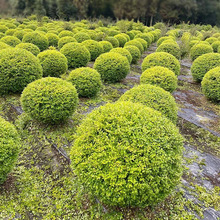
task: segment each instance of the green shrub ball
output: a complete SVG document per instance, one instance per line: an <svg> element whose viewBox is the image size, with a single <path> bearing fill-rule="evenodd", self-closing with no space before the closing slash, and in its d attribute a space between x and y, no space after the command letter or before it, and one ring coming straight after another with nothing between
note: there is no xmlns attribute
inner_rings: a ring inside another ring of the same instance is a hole
<svg viewBox="0 0 220 220"><path fill-rule="evenodd" d="M43 73L42 68L38 59L31 53L23 49L17 48L10 48L8 49L0 50L0 94L3 94L20 92L31 82L42 77Z"/></svg>
<svg viewBox="0 0 220 220"><path fill-rule="evenodd" d="M200 56L204 54L211 53L213 52L213 49L211 45L200 44L200 43L195 45L191 48L190 52L190 56L193 61Z"/></svg>
<svg viewBox="0 0 220 220"><path fill-rule="evenodd" d="M217 68L212 69L206 73L201 83L203 93L204 93L207 98L211 100L216 102L220 102L220 67L215 67Z"/></svg>
<svg viewBox="0 0 220 220"><path fill-rule="evenodd" d="M41 64L43 69L43 76L45 77L49 76L54 77L58 77L66 72L68 68L68 63L67 59L63 54L58 51L54 50L47 50L42 52L37 56L40 61Z"/></svg>
<svg viewBox="0 0 220 220"><path fill-rule="evenodd" d="M77 175L80 181L88 192L100 200L100 202L111 206L128 207L145 207L150 205L154 205L165 199L175 188L180 181L182 173L182 166L181 166L183 142L178 130L168 119L164 117L158 112L141 104L129 102L119 102L112 104L108 104L95 110L85 119L77 130L76 138L70 154L71 162L71 166L75 175Z"/></svg>
<svg viewBox="0 0 220 220"><path fill-rule="evenodd" d="M86 40L90 40L91 39L89 35L88 34L83 32L80 32L74 35L75 40L76 39L78 43L81 43Z"/></svg>
<svg viewBox="0 0 220 220"><path fill-rule="evenodd" d="M144 52L144 48L141 43L137 40L135 39L136 40L132 40L126 43L125 46L125 47L130 46L135 46L139 49L141 54Z"/></svg>
<svg viewBox="0 0 220 220"><path fill-rule="evenodd" d="M86 47L78 43L69 43L65 45L64 45L60 51L61 53L65 55L68 61L68 67L70 68L74 68L85 67L88 63L90 61L91 57L90 53Z"/></svg>
<svg viewBox="0 0 220 220"><path fill-rule="evenodd" d="M193 63L191 67L191 69L192 75L195 81L200 82L201 82L205 74L210 70L216 67L220 66L220 54L214 53L209 53L198 57Z"/></svg>
<svg viewBox="0 0 220 220"><path fill-rule="evenodd" d="M178 79L174 72L167 68L158 66L155 66L144 71L141 76L140 81L141 83L146 84L150 84L158 86L171 93L175 90L176 90L177 86Z"/></svg>
<svg viewBox="0 0 220 220"><path fill-rule="evenodd" d="M115 82L119 82L126 77L130 70L130 65L127 58L118 53L109 52L101 55L97 58L94 64L94 69L96 69L100 74L103 81L114 83Z"/></svg>
<svg viewBox="0 0 220 220"><path fill-rule="evenodd" d="M101 77L99 73L95 70L91 68L87 67L83 67L74 70L70 73L67 79L67 81L71 82L76 88L79 95L79 96L84 97L91 97L96 96L99 91L100 91L102 83L101 82Z"/></svg>
<svg viewBox="0 0 220 220"><path fill-rule="evenodd" d="M142 64L142 71L144 71L149 68L152 67L156 66L160 66L165 67L171 70L176 74L174 75L179 75L180 73L180 64L178 60L172 55L168 53L164 52L157 52L149 55L145 58Z"/></svg>
<svg viewBox="0 0 220 220"><path fill-rule="evenodd" d="M135 87L129 90L123 94L119 100L120 101L130 101L143 104L148 107L152 108L158 111L159 111L171 121L175 124L177 120L177 116L178 110L175 100L171 94L163 89L157 86L148 84L142 84L140 85Z"/></svg>
<svg viewBox="0 0 220 220"><path fill-rule="evenodd" d="M162 43L157 49L156 52L166 52L174 56L175 58L180 59L181 52L180 50L180 46L179 48L178 44L174 43L170 42L172 43L164 43L166 42Z"/></svg>
<svg viewBox="0 0 220 220"><path fill-rule="evenodd" d="M106 41L110 42L112 44L113 48L119 47L119 42L116 38L112 37L106 37L105 40Z"/></svg>
<svg viewBox="0 0 220 220"><path fill-rule="evenodd" d="M138 48L138 47L130 45L131 46L127 46L123 48L127 50L130 52L130 53L132 57L132 61L130 62L133 64L137 64L138 60L141 58L141 54L139 49Z"/></svg>
<svg viewBox="0 0 220 220"><path fill-rule="evenodd" d="M46 36L48 40L49 46L52 46L57 47L58 45L59 38L56 34L52 33L48 33L44 36Z"/></svg>
<svg viewBox="0 0 220 220"><path fill-rule="evenodd" d="M129 62L129 65L131 63L132 59L132 57L129 51L124 48L119 47L117 48L113 48L110 52L118 53L127 58Z"/></svg>
<svg viewBox="0 0 220 220"><path fill-rule="evenodd" d="M126 37L121 34L117 34L119 35L116 35L113 37L117 39L119 43L119 47L123 47L127 41Z"/></svg>
<svg viewBox="0 0 220 220"><path fill-rule="evenodd" d="M12 36L4 36L6 37L2 37L0 40L0 41L9 45L10 46L14 47L20 43L22 42L16 37Z"/></svg>
<svg viewBox="0 0 220 220"><path fill-rule="evenodd" d="M113 47L111 43L107 41L101 41L98 43L102 46L103 50L103 53L109 52L112 48L113 50Z"/></svg>
<svg viewBox="0 0 220 220"><path fill-rule="evenodd" d="M10 123L5 120L1 117L0 118L0 159L1 163L0 170L0 184L1 184L6 180L7 176L12 170L17 160L20 146L20 141L19 136L14 126Z"/></svg>
<svg viewBox="0 0 220 220"><path fill-rule="evenodd" d="M40 53L40 49L35 45L31 43L21 43L17 45L16 48L19 48L24 49L30 52L34 55L36 56Z"/></svg>
<svg viewBox="0 0 220 220"><path fill-rule="evenodd" d="M91 57L91 61L93 61L101 54L102 54L103 51L102 47L97 41L93 40L87 40L83 42L82 41L82 45L83 45L89 50Z"/></svg>
<svg viewBox="0 0 220 220"><path fill-rule="evenodd" d="M47 37L42 34L38 32L32 32L25 34L22 40L25 43L31 43L37 46L40 50L41 51L46 50L48 48L49 44Z"/></svg>
<svg viewBox="0 0 220 220"><path fill-rule="evenodd" d="M61 49L64 45L68 43L77 42L75 38L69 36L65 36L67 37L64 37L60 39L59 38L58 44L58 48Z"/></svg>
<svg viewBox="0 0 220 220"><path fill-rule="evenodd" d="M24 90L21 96L21 104L24 111L32 118L41 122L54 124L65 120L69 118L74 112L78 103L78 96L77 92L75 88L71 83L61 79L52 77L46 77L48 78L43 78L35 81L29 84Z"/></svg>

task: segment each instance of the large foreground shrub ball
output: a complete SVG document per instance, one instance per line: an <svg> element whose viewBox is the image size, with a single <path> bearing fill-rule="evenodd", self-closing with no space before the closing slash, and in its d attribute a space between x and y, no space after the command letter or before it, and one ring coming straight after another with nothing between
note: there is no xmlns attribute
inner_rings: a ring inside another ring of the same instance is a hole
<svg viewBox="0 0 220 220"><path fill-rule="evenodd" d="M61 53L65 55L68 61L68 67L72 68L76 68L83 67L87 65L91 58L91 57L90 53L86 47L78 43L69 43L65 45L64 45L60 51Z"/></svg>
<svg viewBox="0 0 220 220"><path fill-rule="evenodd" d="M1 184L6 180L8 173L10 173L14 166L18 156L19 148L20 144L20 140L17 132L14 126L0 117L0 164L1 162L0 171L0 184Z"/></svg>
<svg viewBox="0 0 220 220"><path fill-rule="evenodd" d="M209 53L198 57L193 63L191 69L192 75L195 81L200 82L201 82L205 74L210 70L216 67L220 66L220 54L214 53Z"/></svg>
<svg viewBox="0 0 220 220"><path fill-rule="evenodd" d="M67 79L67 81L71 82L76 88L79 95L79 96L84 97L92 97L96 95L100 91L102 83L101 82L101 77L99 73L95 70L91 68L87 67L83 67L74 70L70 73Z"/></svg>
<svg viewBox="0 0 220 220"><path fill-rule="evenodd" d="M103 81L110 82L115 83L113 82L118 82L125 78L129 72L130 70L130 65L127 58L118 53L109 52L101 55L97 58L94 64L94 69L96 69L100 74Z"/></svg>
<svg viewBox="0 0 220 220"><path fill-rule="evenodd" d="M93 40L87 40L83 42L82 41L82 45L84 45L89 51L91 56L91 60L93 61L103 52L103 48L102 47L97 41Z"/></svg>
<svg viewBox="0 0 220 220"><path fill-rule="evenodd" d="M71 83L61 79L50 77L46 77L48 78L43 78L35 81L29 84L24 90L21 96L21 104L24 111L34 119L40 121L44 123L52 123L50 124L58 123L65 120L72 115L75 110L78 103L78 96L77 92L75 88Z"/></svg>
<svg viewBox="0 0 220 220"><path fill-rule="evenodd" d="M8 49L0 50L0 94L3 94L20 92L31 82L42 77L43 73L42 68L38 59L31 53L23 49L15 48L10 48Z"/></svg>
<svg viewBox="0 0 220 220"><path fill-rule="evenodd" d="M108 104L95 110L85 119L77 130L76 138L70 154L73 171L78 177L80 181L89 192L103 203L108 205L115 206L144 207L156 204L169 195L179 182L182 174L181 162L182 152L182 138L177 129L168 119L164 117L157 111L140 104L129 102L120 102L112 104Z"/></svg>
<svg viewBox="0 0 220 220"><path fill-rule="evenodd" d="M130 101L143 104L148 107L152 108L160 112L174 123L176 123L178 110L175 100L171 94L163 89L157 86L148 84L142 84L140 85L135 87L125 93L120 97L119 101Z"/></svg>
<svg viewBox="0 0 220 220"><path fill-rule="evenodd" d="M178 60L172 55L168 53L164 52L157 52L149 55L145 58L142 64L142 71L144 71L149 68L152 67L156 66L160 66L165 67L171 70L177 75L179 75L180 71L180 64Z"/></svg>
<svg viewBox="0 0 220 220"><path fill-rule="evenodd" d="M199 44L194 45L190 50L190 56L193 61L200 56L207 53L212 53L213 51L213 49L211 45L207 45L198 43Z"/></svg>
<svg viewBox="0 0 220 220"><path fill-rule="evenodd" d="M42 52L37 56L40 61L41 64L43 69L43 76L45 76L58 77L66 72L68 68L68 63L67 59L63 54L58 51L54 50L47 50Z"/></svg>
<svg viewBox="0 0 220 220"><path fill-rule="evenodd" d="M26 34L25 34L22 40L25 43L32 43L37 46L38 46L38 48L42 51L47 49L49 45L49 43L47 37L40 33L36 32L31 32Z"/></svg>
<svg viewBox="0 0 220 220"><path fill-rule="evenodd" d="M167 68L158 66L154 66L156 67L149 68L142 73L140 80L141 83L146 84L150 84L158 86L171 93L175 90L176 90L177 86L178 79L174 72Z"/></svg>
<svg viewBox="0 0 220 220"><path fill-rule="evenodd" d="M212 69L208 72L205 75L201 83L203 93L204 93L206 97L213 101L218 102L220 102L220 67L215 67L217 68Z"/></svg>

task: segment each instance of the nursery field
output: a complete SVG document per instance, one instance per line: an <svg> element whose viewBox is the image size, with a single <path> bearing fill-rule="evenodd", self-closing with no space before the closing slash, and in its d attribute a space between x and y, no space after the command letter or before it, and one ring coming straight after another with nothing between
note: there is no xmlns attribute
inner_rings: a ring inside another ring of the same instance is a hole
<svg viewBox="0 0 220 220"><path fill-rule="evenodd" d="M96 219L130 220L153 219L188 220L197 219L216 220L220 219L220 35L220 29L206 25L192 25L182 24L169 27L162 23L158 23L151 27L146 27L141 23L121 20L113 24L105 24L101 21L93 22L85 20L72 22L54 21L44 16L41 21L37 21L35 15L22 20L10 19L0 19L0 219L6 220L13 219L41 220Z"/></svg>

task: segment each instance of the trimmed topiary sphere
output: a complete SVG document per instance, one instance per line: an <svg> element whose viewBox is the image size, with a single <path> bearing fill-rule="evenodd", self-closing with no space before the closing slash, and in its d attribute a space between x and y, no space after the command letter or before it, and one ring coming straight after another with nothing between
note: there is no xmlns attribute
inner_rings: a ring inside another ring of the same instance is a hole
<svg viewBox="0 0 220 220"><path fill-rule="evenodd" d="M74 35L74 33L72 31L64 30L65 31L61 31L58 36L59 38L63 38L64 37L69 36L73 37Z"/></svg>
<svg viewBox="0 0 220 220"><path fill-rule="evenodd" d="M119 53L120 54L128 59L129 63L131 63L132 59L132 57L129 51L124 48L118 47L119 48L114 48L109 52Z"/></svg>
<svg viewBox="0 0 220 220"><path fill-rule="evenodd" d="M191 67L191 69L192 75L195 81L200 82L201 82L205 74L210 70L216 67L220 66L220 54L214 53L207 53L209 54L205 54L197 58L193 63Z"/></svg>
<svg viewBox="0 0 220 220"><path fill-rule="evenodd" d="M129 51L132 57L132 61L131 62L132 64L136 64L141 57L141 54L139 49L135 46L129 45L131 46L127 46L123 48Z"/></svg>
<svg viewBox="0 0 220 220"><path fill-rule="evenodd" d="M0 43L0 50L10 48L12 47L7 44L2 42L0 42Z"/></svg>
<svg viewBox="0 0 220 220"><path fill-rule="evenodd" d="M167 68L158 66L153 67L149 68L142 73L140 80L141 83L146 84L150 84L158 86L162 88L167 91L172 93L177 88L177 84L178 80L176 74L175 76L174 72Z"/></svg>
<svg viewBox="0 0 220 220"><path fill-rule="evenodd" d="M172 55L178 59L180 59L181 52L180 50L180 46L179 48L178 44L174 43L165 43L165 40L164 43L163 43L157 48L156 52L166 52Z"/></svg>
<svg viewBox="0 0 220 220"><path fill-rule="evenodd" d="M218 52L218 48L220 45L220 41L216 41L214 42L213 42L211 46L212 46L214 52Z"/></svg>
<svg viewBox="0 0 220 220"><path fill-rule="evenodd" d="M130 70L130 65L127 58L118 53L114 53L110 52L101 55L97 58L94 64L94 69L96 69L100 74L103 81L112 82L112 83L121 81L123 79L126 77Z"/></svg>
<svg viewBox="0 0 220 220"><path fill-rule="evenodd" d="M59 38L56 34L50 33L48 33L44 36L46 36L48 40L49 46L52 46L57 47L58 45Z"/></svg>
<svg viewBox="0 0 220 220"><path fill-rule="evenodd" d="M16 30L14 34L12 35L18 38L20 40L22 40L24 35L26 34L24 30Z"/></svg>
<svg viewBox="0 0 220 220"><path fill-rule="evenodd" d="M193 61L200 56L204 54L211 53L213 52L213 50L212 46L203 44L201 44L200 43L195 45L191 48L190 53L190 57Z"/></svg>
<svg viewBox="0 0 220 220"><path fill-rule="evenodd" d="M75 88L71 83L61 79L50 77L46 77L48 78L43 78L35 81L29 84L24 90L21 96L21 104L24 111L32 118L36 120L41 121L44 123L58 123L65 120L71 116L75 110L78 103L78 96L77 92Z"/></svg>
<svg viewBox="0 0 220 220"><path fill-rule="evenodd" d="M31 82L42 77L43 73L42 68L38 59L31 53L26 50L17 48L8 48L10 49L5 49L0 51L0 94L6 94L11 92L13 93L20 92Z"/></svg>
<svg viewBox="0 0 220 220"><path fill-rule="evenodd" d="M5 33L8 29L8 27L4 25L0 25L0 32Z"/></svg>
<svg viewBox="0 0 220 220"><path fill-rule="evenodd" d="M74 174L78 176L80 182L88 192L105 204L112 206L144 207L156 204L166 198L175 188L180 181L182 173L182 158L183 140L177 128L165 117L159 112L141 104L129 102L119 102L112 104L108 104L95 110L85 119L77 130L76 138L70 154L71 164Z"/></svg>
<svg viewBox="0 0 220 220"><path fill-rule="evenodd" d="M148 44L149 47L152 42L152 40L149 34L145 33L139 33L141 34L137 34L134 38L134 39L139 38L141 38L145 40Z"/></svg>
<svg viewBox="0 0 220 220"><path fill-rule="evenodd" d="M214 42L219 40L218 39L214 37L210 37L205 40L205 41L209 43L210 45Z"/></svg>
<svg viewBox="0 0 220 220"><path fill-rule="evenodd" d="M151 67L158 66L166 67L167 68L171 70L176 74L174 75L179 75L180 71L180 64L178 60L172 55L168 53L164 52L157 52L149 55L145 58L142 64L142 72Z"/></svg>
<svg viewBox="0 0 220 220"><path fill-rule="evenodd" d="M20 144L20 140L17 132L14 126L5 120L1 117L0 118L0 159L1 163L0 170L0 184L1 184L6 180L7 176L12 170L14 166L16 161L17 161Z"/></svg>
<svg viewBox="0 0 220 220"><path fill-rule="evenodd" d="M103 53L109 52L112 48L113 50L113 48L112 44L108 41L101 41L98 43L102 46L103 50Z"/></svg>
<svg viewBox="0 0 220 220"><path fill-rule="evenodd" d="M16 48L19 48L24 49L30 52L34 55L36 56L40 53L40 49L35 45L31 43L21 43L17 45Z"/></svg>
<svg viewBox="0 0 220 220"><path fill-rule="evenodd" d="M118 40L119 44L119 47L123 47L127 41L126 37L121 34L116 35L114 37Z"/></svg>
<svg viewBox="0 0 220 220"><path fill-rule="evenodd" d="M77 42L75 38L69 36L65 36L67 37L64 37L60 39L59 38L58 44L58 48L61 49L65 44L70 43Z"/></svg>
<svg viewBox="0 0 220 220"><path fill-rule="evenodd" d="M89 35L87 33L83 32L80 32L74 35L75 40L76 39L78 43L80 43L86 40L90 40L91 39Z"/></svg>
<svg viewBox="0 0 220 220"><path fill-rule="evenodd" d="M110 42L112 44L113 48L119 47L119 42L116 38L112 37L106 37L105 40L106 41Z"/></svg>
<svg viewBox="0 0 220 220"><path fill-rule="evenodd" d="M83 67L74 70L70 73L67 79L67 81L71 82L76 88L79 95L79 96L84 97L91 97L96 96L99 91L100 91L102 83L101 82L101 77L99 73L95 70L91 68L87 67Z"/></svg>
<svg viewBox="0 0 220 220"><path fill-rule="evenodd" d="M163 42L167 40L171 40L171 41L175 42L174 38L170 36L166 36L159 38L159 40L157 42L157 47L159 47Z"/></svg>
<svg viewBox="0 0 220 220"><path fill-rule="evenodd" d="M47 50L42 52L37 56L40 61L41 64L43 69L43 76L47 77L48 76L54 77L58 77L66 72L68 68L68 63L67 59L61 52L54 50Z"/></svg>
<svg viewBox="0 0 220 220"><path fill-rule="evenodd" d="M144 49L144 51L148 48L148 44L144 39L140 38L135 38L135 40L139 41L142 45Z"/></svg>
<svg viewBox="0 0 220 220"><path fill-rule="evenodd" d="M32 32L25 34L22 41L25 43L32 43L37 46L38 46L38 48L42 51L47 49L49 45L49 43L47 37L42 34L38 33L40 32Z"/></svg>
<svg viewBox="0 0 220 220"><path fill-rule="evenodd" d="M160 87L148 84L142 84L140 85L135 87L129 90L123 94L119 100L120 101L130 101L143 104L160 112L169 119L175 124L177 120L177 116L178 110L174 97L168 92L161 88Z"/></svg>
<svg viewBox="0 0 220 220"><path fill-rule="evenodd" d="M205 75L201 83L203 93L204 93L206 97L213 101L218 102L220 102L220 67L215 67L217 68L212 69L208 72Z"/></svg>
<svg viewBox="0 0 220 220"><path fill-rule="evenodd" d="M9 45L10 46L14 47L20 43L22 42L17 38L13 36L4 36L6 37L2 37L0 40L0 41Z"/></svg>
<svg viewBox="0 0 220 220"><path fill-rule="evenodd" d="M68 67L73 68L77 68L86 66L90 60L91 56L90 57L90 53L86 47L78 43L67 43L69 44L65 44L60 51L61 53L65 55L68 61Z"/></svg>
<svg viewBox="0 0 220 220"><path fill-rule="evenodd" d="M126 43L125 46L125 47L128 46L135 46L139 49L141 54L144 52L144 48L141 43L137 40L135 39L136 40L132 40Z"/></svg>
<svg viewBox="0 0 220 220"><path fill-rule="evenodd" d="M101 45L96 41L92 40L87 40L83 42L82 41L82 45L83 45L89 50L91 57L91 61L94 61L101 53L102 55L103 50Z"/></svg>

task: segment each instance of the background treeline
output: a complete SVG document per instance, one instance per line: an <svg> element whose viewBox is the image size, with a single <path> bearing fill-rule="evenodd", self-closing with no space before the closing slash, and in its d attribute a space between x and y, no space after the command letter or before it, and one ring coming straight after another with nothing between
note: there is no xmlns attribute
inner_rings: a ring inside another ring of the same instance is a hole
<svg viewBox="0 0 220 220"><path fill-rule="evenodd" d="M47 16L53 19L63 19L68 20L73 19L98 18L125 19L130 19L139 20L148 25L150 25L160 21L172 23L188 22L200 24L208 24L220 26L220 0L0 0L0 14L4 14L18 16L27 16L32 14L36 14L40 16Z"/></svg>

